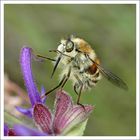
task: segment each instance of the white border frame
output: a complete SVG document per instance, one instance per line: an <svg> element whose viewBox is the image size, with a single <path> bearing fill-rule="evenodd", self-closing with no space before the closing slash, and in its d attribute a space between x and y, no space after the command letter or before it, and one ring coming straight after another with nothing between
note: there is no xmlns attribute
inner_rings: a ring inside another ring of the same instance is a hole
<svg viewBox="0 0 140 140"><path fill-rule="evenodd" d="M135 0L131 1L130 0L126 1L127 0L117 1L75 1L71 0L73 1L1 1L1 38L1 139L7 139L5 140L14 139L12 140L21 139L108 139L106 140L113 139L127 139L125 140L132 139L140 139L139 134L139 95L139 0ZM56 136L41 136L37 137L33 136L27 136L21 137L23 136L9 137L3 136L4 132L3 133L4 127L4 113L3 115L4 109L4 94L2 94L3 93L4 93L4 54L4 4L136 4L136 136Z"/></svg>

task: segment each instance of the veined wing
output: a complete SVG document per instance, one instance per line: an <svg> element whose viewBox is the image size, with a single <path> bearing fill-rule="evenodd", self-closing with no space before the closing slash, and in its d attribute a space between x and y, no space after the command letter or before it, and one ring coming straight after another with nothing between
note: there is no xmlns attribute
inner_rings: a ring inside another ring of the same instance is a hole
<svg viewBox="0 0 140 140"><path fill-rule="evenodd" d="M97 67L105 78L118 87L124 89L124 90L128 90L128 87L126 83L121 79L113 73L108 70L107 70L98 64L88 56L88 57L92 62L96 64Z"/></svg>
<svg viewBox="0 0 140 140"><path fill-rule="evenodd" d="M113 73L108 70L107 70L99 65L97 63L97 66L104 77L112 83L120 88L125 89L123 90L128 90L128 87L126 83L121 79Z"/></svg>

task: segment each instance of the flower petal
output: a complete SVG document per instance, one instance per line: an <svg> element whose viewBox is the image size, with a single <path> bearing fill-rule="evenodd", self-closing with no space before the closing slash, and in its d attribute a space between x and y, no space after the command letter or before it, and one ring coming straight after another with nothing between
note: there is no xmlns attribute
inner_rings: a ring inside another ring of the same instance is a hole
<svg viewBox="0 0 140 140"><path fill-rule="evenodd" d="M30 118L32 118L32 108L25 109L20 107L16 106L16 109L21 113L25 115Z"/></svg>
<svg viewBox="0 0 140 140"><path fill-rule="evenodd" d="M15 130L10 128L8 132L8 136L16 136L16 132L14 131Z"/></svg>
<svg viewBox="0 0 140 140"><path fill-rule="evenodd" d="M14 125L14 129L17 136L45 136L48 135L35 129L29 128L25 126L17 124L18 125Z"/></svg>
<svg viewBox="0 0 140 140"><path fill-rule="evenodd" d="M44 95L46 92L45 88L43 87L45 86L41 86L41 95ZM46 101L47 96L46 96L40 100L42 100L42 103L45 103Z"/></svg>
<svg viewBox="0 0 140 140"><path fill-rule="evenodd" d="M4 124L4 136L16 136L16 134L14 130L15 129L9 128L7 124Z"/></svg>
<svg viewBox="0 0 140 140"><path fill-rule="evenodd" d="M63 91L58 91L56 95L55 106L55 115L53 125L54 130L55 134L59 134L60 132L59 133L60 128L59 130L59 125L61 125L60 122L61 118L63 114L68 113L66 112L70 110L68 109L71 109L73 105L71 97L67 95L67 93Z"/></svg>
<svg viewBox="0 0 140 140"><path fill-rule="evenodd" d="M4 124L4 136L7 136L8 134L9 128L7 124Z"/></svg>
<svg viewBox="0 0 140 140"><path fill-rule="evenodd" d="M52 116L48 108L42 104L36 104L33 109L33 117L35 122L40 129L44 132L50 134L52 134L52 128L51 130L52 124Z"/></svg>
<svg viewBox="0 0 140 140"><path fill-rule="evenodd" d="M79 105L75 105L74 107L61 117L61 119L60 119L58 124L57 127L61 133L61 135L65 135L67 133L74 127L80 123L88 119L88 117L91 113L93 110L93 106L88 105L84 105L84 109L83 107Z"/></svg>
<svg viewBox="0 0 140 140"><path fill-rule="evenodd" d="M37 87L34 81L33 74L32 75L31 61L32 53L32 49L28 47L23 47L21 50L20 60L21 68L25 84L25 85L27 89L28 94L30 99L30 101L32 105L32 106L37 102L41 102L41 101Z"/></svg>

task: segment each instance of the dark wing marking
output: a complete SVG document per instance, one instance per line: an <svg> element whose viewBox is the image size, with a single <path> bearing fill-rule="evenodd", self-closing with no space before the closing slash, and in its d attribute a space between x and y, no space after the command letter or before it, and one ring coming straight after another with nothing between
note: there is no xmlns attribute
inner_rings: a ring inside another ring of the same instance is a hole
<svg viewBox="0 0 140 140"><path fill-rule="evenodd" d="M87 55L90 60L94 63L95 63L98 68L104 77L108 80L113 84L120 88L125 89L123 90L128 90L128 86L127 85L124 81L114 74L108 70L107 70L98 64L93 60L88 56L90 55Z"/></svg>

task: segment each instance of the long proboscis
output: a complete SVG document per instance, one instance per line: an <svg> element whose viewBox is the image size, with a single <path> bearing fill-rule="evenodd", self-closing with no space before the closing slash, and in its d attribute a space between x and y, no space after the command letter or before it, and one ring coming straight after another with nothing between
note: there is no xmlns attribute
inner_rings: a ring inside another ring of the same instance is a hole
<svg viewBox="0 0 140 140"><path fill-rule="evenodd" d="M72 57L65 54L58 50L49 50L49 52L56 52L60 53L60 55L57 60L47 57L40 55L33 55L36 57L49 60L54 61L56 62L52 73L51 75L51 79L52 78L54 74L61 59L62 55L66 56L71 58Z"/></svg>
<svg viewBox="0 0 140 140"><path fill-rule="evenodd" d="M57 52L65 56L72 58L72 57L66 54L65 54L62 52L58 50L49 50L49 52Z"/></svg>
<svg viewBox="0 0 140 140"><path fill-rule="evenodd" d="M51 58L40 55L37 55L37 57L38 57L49 60L53 61L57 61L56 60Z"/></svg>
<svg viewBox="0 0 140 140"><path fill-rule="evenodd" d="M59 63L61 59L62 55L72 58L71 56L67 55L62 52L58 50L49 50L49 52L56 52L60 53L60 55L56 61L53 71L51 77L52 78L56 70Z"/></svg>

